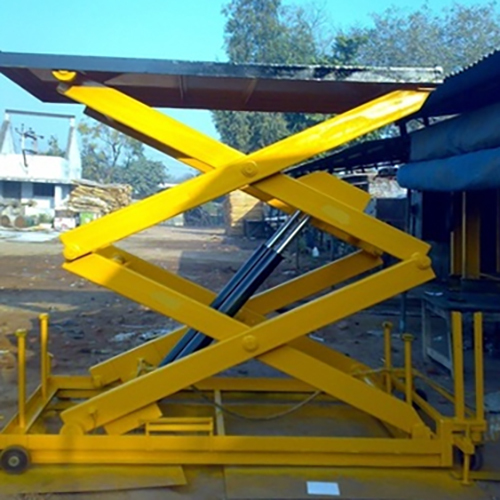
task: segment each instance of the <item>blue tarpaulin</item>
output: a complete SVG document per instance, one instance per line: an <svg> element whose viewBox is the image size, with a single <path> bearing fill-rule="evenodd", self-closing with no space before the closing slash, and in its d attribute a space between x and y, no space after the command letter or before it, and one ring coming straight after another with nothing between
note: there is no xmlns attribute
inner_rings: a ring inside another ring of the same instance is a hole
<svg viewBox="0 0 500 500"><path fill-rule="evenodd" d="M445 158L405 164L398 170L397 181L402 187L421 191L462 191L500 188L500 148L482 150L471 153Z"/></svg>

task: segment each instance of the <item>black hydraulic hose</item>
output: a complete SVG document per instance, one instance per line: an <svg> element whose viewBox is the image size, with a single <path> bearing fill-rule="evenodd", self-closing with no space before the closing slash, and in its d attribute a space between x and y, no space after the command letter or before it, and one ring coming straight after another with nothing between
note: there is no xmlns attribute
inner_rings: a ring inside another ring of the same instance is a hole
<svg viewBox="0 0 500 500"><path fill-rule="evenodd" d="M240 281L246 277L249 272L260 262L268 248L265 244L261 244L252 255L239 269L231 279L224 287L210 305L211 308L218 309L231 294ZM197 333L197 330L193 329L189 329L177 343L169 352L160 363L159 367L165 366L176 359L180 352L184 349Z"/></svg>
<svg viewBox="0 0 500 500"><path fill-rule="evenodd" d="M266 255L256 272L244 278L218 310L223 313L229 316L234 316L248 300L265 280L270 275L283 259L282 255L273 250L269 249ZM179 359L206 347L212 343L213 339L199 332L196 332L192 339L178 355L175 359Z"/></svg>
<svg viewBox="0 0 500 500"><path fill-rule="evenodd" d="M298 210L285 222L267 242L259 247L230 280L209 306L231 316L235 315L238 311L282 260L281 253L284 249L306 223L308 218L304 218L297 224L300 214ZM205 347L211 343L212 339L194 329L189 329L158 365L160 367L164 366L179 358ZM277 246L278 250L272 250L272 246Z"/></svg>
<svg viewBox="0 0 500 500"><path fill-rule="evenodd" d="M295 222L301 213L295 212L268 240L267 242L259 246L245 263L239 269L235 274L219 293L209 306L217 310L232 293L234 289L247 275L253 271L265 254L266 249L270 248L277 243L286 232ZM177 343L169 352L160 363L159 367L164 366L175 360L180 353L196 335L197 331L193 329L189 329Z"/></svg>

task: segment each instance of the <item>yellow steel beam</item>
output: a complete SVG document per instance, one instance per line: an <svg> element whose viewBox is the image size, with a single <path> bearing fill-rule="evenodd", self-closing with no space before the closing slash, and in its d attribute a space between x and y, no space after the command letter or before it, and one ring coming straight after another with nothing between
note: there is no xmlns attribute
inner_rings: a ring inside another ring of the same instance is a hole
<svg viewBox="0 0 500 500"><path fill-rule="evenodd" d="M480 194L469 192L463 192L462 213L462 277L469 279L479 279L481 270L480 267L480 249L481 251L480 232L481 217L480 208Z"/></svg>
<svg viewBox="0 0 500 500"><path fill-rule="evenodd" d="M155 280L149 278L121 263L93 252L84 258L64 264L64 268L95 283L103 285L107 288L144 305L159 313L172 318L199 331L205 332L207 325L219 329L233 329L240 324L237 320L229 317L189 296Z"/></svg>
<svg viewBox="0 0 500 500"><path fill-rule="evenodd" d="M484 362L483 339L483 312L475 312L473 316L474 354L475 389L476 402L476 419L482 422L485 418L484 397Z"/></svg>
<svg viewBox="0 0 500 500"><path fill-rule="evenodd" d="M391 226L366 214L354 209L338 200L287 176L272 177L259 183L259 187L265 191L271 193L279 199L285 200L298 209L312 216L344 231L355 238L362 240L400 259L407 259L416 253L424 255L428 253L430 245Z"/></svg>
<svg viewBox="0 0 500 500"><path fill-rule="evenodd" d="M58 91L68 98L87 106L95 112L105 115L114 121L135 131L143 137L147 137L161 145L175 151L173 155L180 159L194 159L206 165L207 171L210 166L219 167L246 157L242 153L138 101L117 90L95 82L85 82L80 85L70 85L63 83L59 85Z"/></svg>
<svg viewBox="0 0 500 500"><path fill-rule="evenodd" d="M301 177L301 182L334 196L340 201L347 203L354 207L364 210L370 198L367 193L344 182L339 181L336 177L325 172L316 172ZM91 112L89 114L109 126L151 146L202 172L210 171L217 166L184 155L168 147L147 135L138 132L130 126L126 126L99 113ZM295 209L282 201L275 198L252 185L243 187L242 191L263 201L278 209L288 213L293 213ZM355 240L347 234L320 221L312 220L312 224L342 240L369 251L374 251L371 247L359 241ZM243 158L245 154L233 149L235 157ZM211 139L213 148L218 146L218 142ZM109 111L113 114L114 107ZM227 155L227 145L224 151Z"/></svg>
<svg viewBox="0 0 500 500"><path fill-rule="evenodd" d="M441 440L378 438L355 437L351 438L263 436L149 436L129 435L125 436L73 435L20 435L14 440L9 436L0 436L0 449L14 444L29 449L33 464L198 464L311 465L395 467L450 467L451 460L444 461L444 447Z"/></svg>
<svg viewBox="0 0 500 500"><path fill-rule="evenodd" d="M461 421L465 418L464 366L463 361L463 333L462 314L459 312L453 311L451 315L453 358L454 399L455 405L455 417Z"/></svg>
<svg viewBox="0 0 500 500"><path fill-rule="evenodd" d="M256 324L266 319L263 315L322 291L327 287L336 285L359 274L378 266L381 260L363 252L357 252L298 277L290 281L260 293L251 299L236 318L250 325ZM127 380L136 376L138 360L142 359L148 363L156 366L187 329L182 328L177 331L163 337L151 341L96 365L89 370L99 385L106 385L117 380ZM110 247L99 252L102 256L124 262L128 269L136 272L147 278L172 288L204 304L209 304L217 295L192 282L142 260L120 249ZM93 278L79 271L76 273L85 278L91 279L98 284L105 285L104 281L98 281L91 268ZM76 272L73 262L63 266L71 268L72 272Z"/></svg>
<svg viewBox="0 0 500 500"><path fill-rule="evenodd" d="M280 370L311 383L310 377L314 377L314 386L330 394L336 397L338 388L325 387L322 375L325 365L316 359L309 362L322 367L316 371L310 370L305 373L289 363L291 347L279 347L313 330L317 329L433 278L428 259L416 258L409 261L398 264L358 282L349 285L252 328L248 328L235 320L213 310L193 309L183 307L190 299L184 298L183 304L164 295L144 302L154 308L159 307L161 311L180 321L191 325L220 342L188 357L122 385L64 412L62 416L65 423L77 425L88 431L161 399L235 365L256 357ZM376 416L402 430L411 433L420 420L412 408L384 394L376 389L370 388L374 391L373 398L384 401L384 406L374 409ZM349 393L349 403L361 409L372 408L372 402ZM155 296L155 291L142 282L145 299ZM109 279L116 279L116 274L125 271L114 268ZM198 310L200 315L193 314L193 310ZM284 350L289 351L287 356L282 354ZM90 415L90 409L98 412ZM122 275L119 279L128 282Z"/></svg>
<svg viewBox="0 0 500 500"><path fill-rule="evenodd" d="M356 252L297 277L260 293L251 298L247 304L248 308L254 310L260 314L267 314L317 293L330 286L336 285L381 265L381 259L364 252Z"/></svg>
<svg viewBox="0 0 500 500"><path fill-rule="evenodd" d="M106 110L114 109L113 118L123 124L133 123L136 130L145 129L151 137L180 151L185 152L188 156L224 165L218 168L161 193L65 234L61 238L65 246L65 257L71 261L97 248L103 247L178 214L277 173L283 169L376 129L418 110L429 93L422 91L397 91L368 103L258 151L247 156L236 158L231 150L172 120L165 122L165 116L112 89L94 85L89 86L66 86L63 90L64 95L89 106L101 113L106 114Z"/></svg>

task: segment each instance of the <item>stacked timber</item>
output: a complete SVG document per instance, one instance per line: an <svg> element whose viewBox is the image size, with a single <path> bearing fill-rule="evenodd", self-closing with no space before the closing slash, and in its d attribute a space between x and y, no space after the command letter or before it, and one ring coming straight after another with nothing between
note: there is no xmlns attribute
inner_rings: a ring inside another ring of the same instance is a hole
<svg viewBox="0 0 500 500"><path fill-rule="evenodd" d="M74 181L75 187L70 194L67 205L68 208L77 212L90 212L102 214L106 214L117 210L130 204L132 200L132 186L125 184L102 184L86 180Z"/></svg>
<svg viewBox="0 0 500 500"><path fill-rule="evenodd" d="M251 196L241 191L233 191L225 198L224 212L226 224L226 233L230 235L239 236L244 235L245 231L245 221L262 221L264 217L262 202Z"/></svg>

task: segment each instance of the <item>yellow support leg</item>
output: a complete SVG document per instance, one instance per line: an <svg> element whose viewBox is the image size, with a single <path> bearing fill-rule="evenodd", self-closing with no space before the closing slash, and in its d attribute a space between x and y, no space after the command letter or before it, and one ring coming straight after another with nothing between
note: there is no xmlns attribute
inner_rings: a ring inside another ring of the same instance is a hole
<svg viewBox="0 0 500 500"><path fill-rule="evenodd" d="M465 417L465 403L464 380L463 349L462 320L462 314L458 312L452 312L452 330L453 352L453 365L454 387L455 417L462 422Z"/></svg>
<svg viewBox="0 0 500 500"><path fill-rule="evenodd" d="M27 330L21 329L16 331L16 336L18 340L18 426L21 431L25 430L26 424L26 342Z"/></svg>
<svg viewBox="0 0 500 500"><path fill-rule="evenodd" d="M462 277L468 279L479 279L481 271L480 267L480 215L479 198L477 193L468 192L464 192L462 206L463 215L462 224Z"/></svg>
<svg viewBox="0 0 500 500"><path fill-rule="evenodd" d="M473 316L474 348L475 370L475 384L476 406L476 419L481 422L483 422L485 417L484 404L484 380L483 347L483 316L481 312L476 312Z"/></svg>
<svg viewBox="0 0 500 500"><path fill-rule="evenodd" d="M49 370L49 366L50 362L48 350L48 328L49 314L42 314L39 316L40 326L40 355L41 359L40 366L41 374L40 372L41 384L41 391L43 399L47 399L48 392Z"/></svg>

